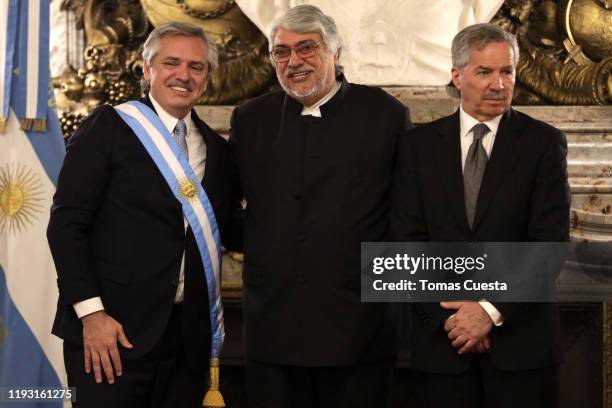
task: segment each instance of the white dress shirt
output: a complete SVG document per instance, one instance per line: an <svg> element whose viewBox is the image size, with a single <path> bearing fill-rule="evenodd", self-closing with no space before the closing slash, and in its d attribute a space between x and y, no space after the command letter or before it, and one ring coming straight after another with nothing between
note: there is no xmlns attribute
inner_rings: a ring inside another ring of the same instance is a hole
<svg viewBox="0 0 612 408"><path fill-rule="evenodd" d="M493 146L502 116L501 114L488 121L480 122L465 112L460 105L460 131L462 172L464 168L467 156L470 147L473 142L473 133L472 128L479 123L483 123L487 125L490 130L481 140L483 147L487 154L488 158L490 158ZM503 323L503 317L497 308L485 299L478 302L491 319L495 326L501 326Z"/></svg>
<svg viewBox="0 0 612 408"><path fill-rule="evenodd" d="M189 157L189 163L198 178L203 179L206 161L206 145L202 136L195 125L189 112L183 119L186 125L187 134L186 139ZM76 313L79 318L100 310L104 310L104 306L100 297L95 297L78 302L73 305ZM151 94L149 94L150 99L160 119L168 131L172 134L179 118L173 117L161 107ZM183 253L181 264L177 290L175 298L175 303L182 303L184 295L184 272L185 254ZM184 226L186 231L188 224L186 219L184 219Z"/></svg>

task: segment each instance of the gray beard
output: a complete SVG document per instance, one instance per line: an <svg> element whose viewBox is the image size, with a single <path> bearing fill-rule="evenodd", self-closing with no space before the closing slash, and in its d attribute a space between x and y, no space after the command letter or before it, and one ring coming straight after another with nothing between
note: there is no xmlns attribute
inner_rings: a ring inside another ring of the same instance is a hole
<svg viewBox="0 0 612 408"><path fill-rule="evenodd" d="M301 92L295 91L287 87L280 77L277 72L277 77L281 86L285 92L299 101L305 98L307 98L315 94L320 91L323 87L327 80L327 71L324 71L323 77L310 89Z"/></svg>

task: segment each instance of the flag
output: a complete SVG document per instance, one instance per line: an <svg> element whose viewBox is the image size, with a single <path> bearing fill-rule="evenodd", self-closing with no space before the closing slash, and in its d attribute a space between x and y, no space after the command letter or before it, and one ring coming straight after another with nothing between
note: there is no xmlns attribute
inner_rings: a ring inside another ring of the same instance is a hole
<svg viewBox="0 0 612 408"><path fill-rule="evenodd" d="M0 0L0 105L0 388L61 387L65 380L61 341L50 334L58 295L55 269L46 238L46 229L49 219L49 211L65 149L57 116L48 103L52 101L49 78L49 0ZM7 403L5 399L0 405L8 407L62 407L62 401L43 403Z"/></svg>

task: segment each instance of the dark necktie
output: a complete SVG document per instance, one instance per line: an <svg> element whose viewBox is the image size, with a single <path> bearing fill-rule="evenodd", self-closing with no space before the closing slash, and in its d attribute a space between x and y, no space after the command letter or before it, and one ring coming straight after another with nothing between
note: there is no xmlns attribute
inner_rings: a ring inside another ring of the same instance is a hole
<svg viewBox="0 0 612 408"><path fill-rule="evenodd" d="M464 191L466 214L469 226L473 228L477 202L480 188L488 159L488 156L482 144L482 139L490 130L487 125L483 123L479 123L472 128L473 136L473 141L468 151L463 174L464 184Z"/></svg>
<svg viewBox="0 0 612 408"><path fill-rule="evenodd" d="M179 119L174 129L173 136L174 139L183 152L184 152L186 157L188 157L188 149L186 141L186 137L187 131L185 122L181 119Z"/></svg>

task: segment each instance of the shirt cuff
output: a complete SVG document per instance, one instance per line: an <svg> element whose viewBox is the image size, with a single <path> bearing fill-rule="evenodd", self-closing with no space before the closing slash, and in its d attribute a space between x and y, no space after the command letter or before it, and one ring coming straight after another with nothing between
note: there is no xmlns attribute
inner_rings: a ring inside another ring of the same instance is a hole
<svg viewBox="0 0 612 408"><path fill-rule="evenodd" d="M494 325L498 327L503 325L504 321L503 317L497 308L489 302L485 300L482 300L478 302L491 319Z"/></svg>
<svg viewBox="0 0 612 408"><path fill-rule="evenodd" d="M100 297L95 297L93 298L87 299L73 304L74 309L79 319L85 316L104 309L102 302Z"/></svg>

